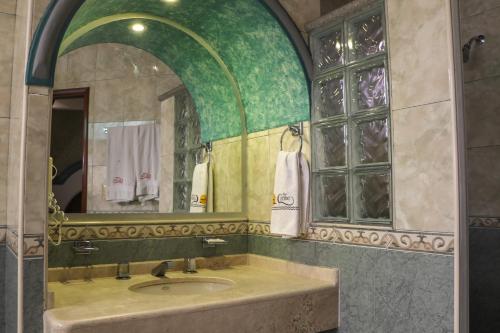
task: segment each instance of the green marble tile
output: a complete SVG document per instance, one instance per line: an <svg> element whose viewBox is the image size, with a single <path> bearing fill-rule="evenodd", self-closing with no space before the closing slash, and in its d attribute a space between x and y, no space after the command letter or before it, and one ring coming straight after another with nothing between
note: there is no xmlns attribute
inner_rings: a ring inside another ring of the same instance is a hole
<svg viewBox="0 0 500 333"><path fill-rule="evenodd" d="M267 236L248 235L248 252L277 258L286 259L307 264L340 268L340 326L337 333L372 332L453 332L453 256L437 254L389 250L359 246L342 245L331 243L285 239Z"/></svg>
<svg viewBox="0 0 500 333"><path fill-rule="evenodd" d="M156 260L177 259L187 257L207 257L214 256L246 253L248 248L246 235L232 235L228 236L221 236L221 238L228 240L228 244L214 248L202 248L201 237L178 237L120 240L99 240L93 241L94 245L99 248L99 251L89 256L81 255L76 255L72 249L73 242L69 241L64 242L58 247L49 244L49 267L67 267L91 265L104 264L112 264L124 261L137 262L152 260Z"/></svg>

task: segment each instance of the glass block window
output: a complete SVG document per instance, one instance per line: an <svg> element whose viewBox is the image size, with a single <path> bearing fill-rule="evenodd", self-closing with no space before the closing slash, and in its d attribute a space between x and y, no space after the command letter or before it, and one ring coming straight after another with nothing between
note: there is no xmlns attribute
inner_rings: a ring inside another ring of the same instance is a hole
<svg viewBox="0 0 500 333"><path fill-rule="evenodd" d="M312 91L313 105L312 109L313 173L313 205L315 222L390 225L392 221L391 165L389 95L384 7L380 6L359 15L347 18L341 22L335 22L325 29L319 29L311 34L311 46L313 55L315 74Z"/></svg>
<svg viewBox="0 0 500 333"><path fill-rule="evenodd" d="M200 127L199 118L195 108L193 100L187 91L183 91L175 96L175 105L174 109L175 115L175 141L174 164L174 191L173 195L174 201L174 212L189 212L192 178L195 165L201 158L203 151L200 140Z"/></svg>

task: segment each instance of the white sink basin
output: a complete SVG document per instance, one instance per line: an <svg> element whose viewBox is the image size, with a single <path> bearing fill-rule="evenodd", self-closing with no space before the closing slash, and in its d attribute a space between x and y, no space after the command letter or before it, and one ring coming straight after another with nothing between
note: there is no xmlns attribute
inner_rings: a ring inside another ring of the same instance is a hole
<svg viewBox="0 0 500 333"><path fill-rule="evenodd" d="M176 295L202 294L216 292L226 290L232 288L235 283L229 279L215 278L199 278L191 277L189 278L163 278L151 281L141 283L130 286L129 290L140 293L154 295L163 295L167 294Z"/></svg>

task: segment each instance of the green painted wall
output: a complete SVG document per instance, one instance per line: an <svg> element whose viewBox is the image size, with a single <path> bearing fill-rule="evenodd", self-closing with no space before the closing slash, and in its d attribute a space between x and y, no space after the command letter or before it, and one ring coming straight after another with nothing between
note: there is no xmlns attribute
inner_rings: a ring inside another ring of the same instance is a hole
<svg viewBox="0 0 500 333"><path fill-rule="evenodd" d="M309 119L309 99L308 82L295 50L286 33L275 19L258 0L209 0L205 1L183 0L173 4L158 0L87 0L76 14L67 31L65 38L79 29L100 18L112 15L128 13L141 13L159 16L172 20L201 36L220 57L236 81L240 94L246 118L246 126L249 133ZM109 42L124 43L144 49L165 62L179 75L193 96L201 118L204 140L214 140L241 134L241 129L237 99L229 81L209 52L187 35L171 27L150 21L144 22L148 29L139 36L132 33L129 28L132 22L124 21L109 24L89 32L75 41L68 50L95 43Z"/></svg>

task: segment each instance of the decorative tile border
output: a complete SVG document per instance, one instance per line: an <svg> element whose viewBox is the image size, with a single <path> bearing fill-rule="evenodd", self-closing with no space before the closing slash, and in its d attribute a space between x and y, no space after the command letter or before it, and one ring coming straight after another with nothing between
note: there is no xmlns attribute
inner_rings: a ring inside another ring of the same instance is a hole
<svg viewBox="0 0 500 333"><path fill-rule="evenodd" d="M24 250L24 258L40 257L44 255L44 236L35 234L25 234L24 237L24 242L23 246ZM9 248L18 256L18 244L19 238L17 232L8 228L6 235L6 243Z"/></svg>
<svg viewBox="0 0 500 333"><path fill-rule="evenodd" d="M44 254L44 236L42 235L33 235L29 234L31 235L24 235L24 257L34 257L43 256Z"/></svg>
<svg viewBox="0 0 500 333"><path fill-rule="evenodd" d="M496 229L500 228L500 217L469 217L468 221L469 227L478 228L487 228Z"/></svg>
<svg viewBox="0 0 500 333"><path fill-rule="evenodd" d="M92 239L131 239L152 238L175 237L181 237L203 235L227 235L248 234L248 228L247 222L222 222L220 223L193 223L177 224L125 225L85 226L63 226L62 231L62 240ZM57 235L52 233L51 237L57 240Z"/></svg>
<svg viewBox="0 0 500 333"><path fill-rule="evenodd" d="M7 247L9 247L17 256L18 252L18 238L17 231L11 229L7 229L6 236L6 241Z"/></svg>
<svg viewBox="0 0 500 333"><path fill-rule="evenodd" d="M303 239L319 241L324 241L341 244L369 246L389 249L447 254L453 254L454 250L454 239L453 234L393 231L370 229L363 229L328 226L310 226L307 232ZM268 222L249 222L249 234L266 235L270 235L270 226Z"/></svg>

